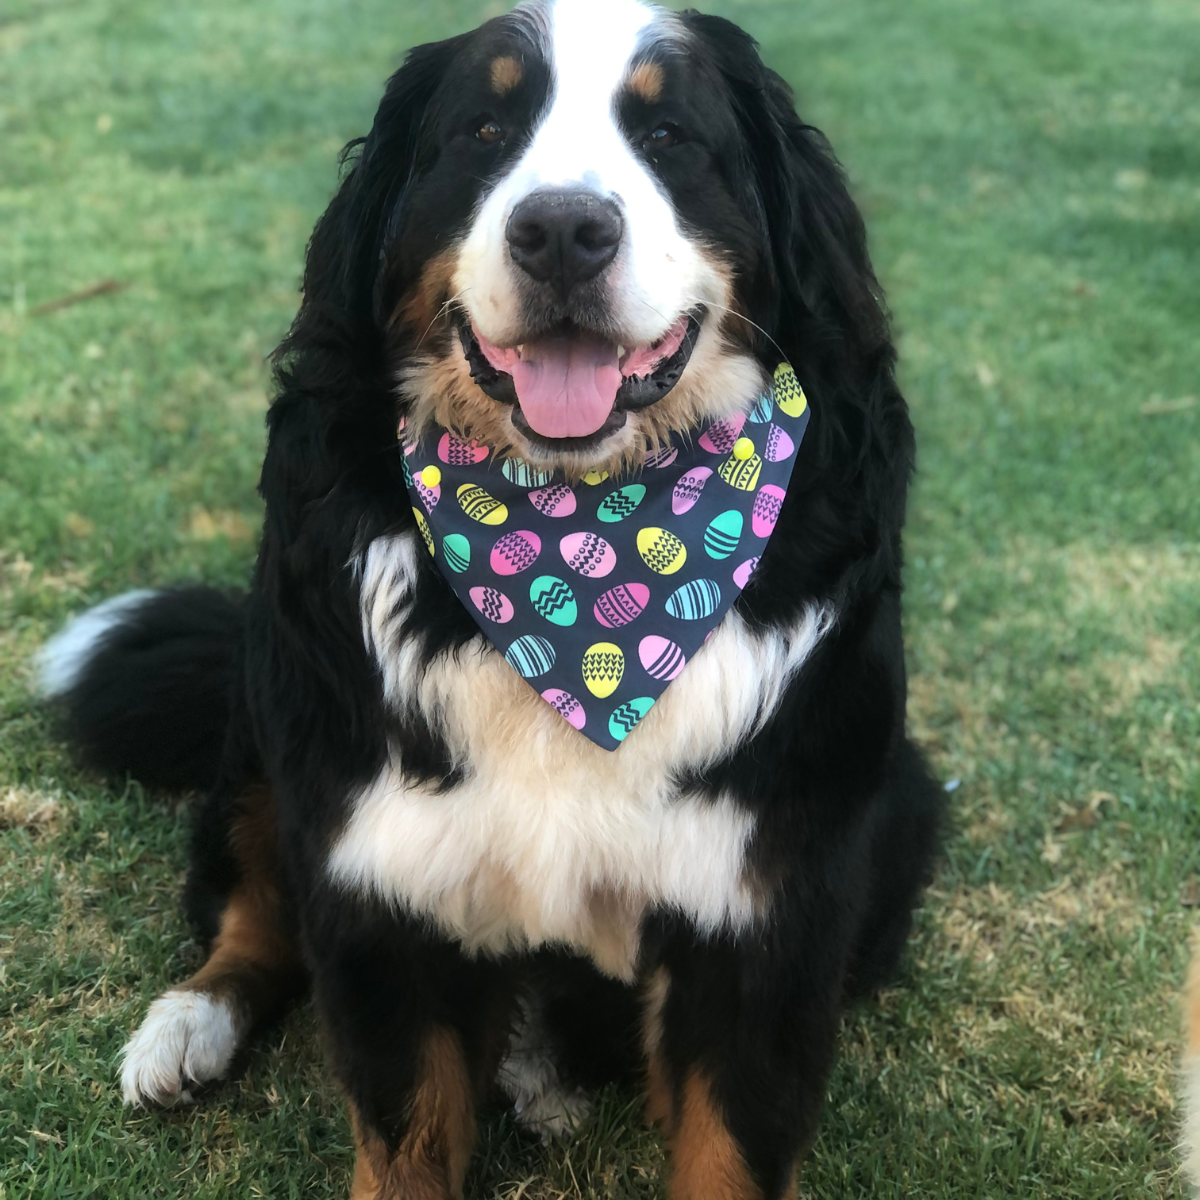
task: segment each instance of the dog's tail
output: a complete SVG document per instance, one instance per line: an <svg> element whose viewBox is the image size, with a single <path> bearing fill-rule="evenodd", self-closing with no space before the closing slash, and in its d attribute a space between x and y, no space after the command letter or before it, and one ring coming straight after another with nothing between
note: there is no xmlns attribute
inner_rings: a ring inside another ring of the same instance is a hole
<svg viewBox="0 0 1200 1200"><path fill-rule="evenodd" d="M171 790L206 789L215 782L229 719L236 661L243 632L243 605L236 599L207 587L183 587L174 589L133 591L109 600L75 618L43 648L38 662L42 694L58 704L66 737L81 763L109 775L130 775L147 786Z"/></svg>
<svg viewBox="0 0 1200 1200"><path fill-rule="evenodd" d="M1182 1084L1183 1098L1182 1144L1181 1148L1185 1171L1190 1179L1193 1190L1187 1194L1200 1198L1200 928L1193 935L1194 953L1185 998L1185 1047Z"/></svg>

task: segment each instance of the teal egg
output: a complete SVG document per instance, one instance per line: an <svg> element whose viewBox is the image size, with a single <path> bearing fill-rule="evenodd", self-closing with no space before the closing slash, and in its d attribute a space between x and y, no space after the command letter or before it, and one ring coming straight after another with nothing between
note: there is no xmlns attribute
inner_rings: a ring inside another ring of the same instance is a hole
<svg viewBox="0 0 1200 1200"><path fill-rule="evenodd" d="M449 534L444 538L442 543L445 560L450 569L457 573L462 573L469 567L471 559L471 548L468 539L460 534Z"/></svg>
<svg viewBox="0 0 1200 1200"><path fill-rule="evenodd" d="M547 639L534 635L524 635L512 643L505 654L506 661L525 679L532 679L544 674L553 667L556 657L555 649Z"/></svg>
<svg viewBox="0 0 1200 1200"><path fill-rule="evenodd" d="M617 741L622 741L649 711L655 703L654 698L640 697L625 702L613 711L609 721L609 734Z"/></svg>
<svg viewBox="0 0 1200 1200"><path fill-rule="evenodd" d="M751 423L765 424L771 420L773 413L773 400L770 392L762 394L748 418Z"/></svg>
<svg viewBox="0 0 1200 1200"><path fill-rule="evenodd" d="M504 459L501 465L502 473L506 479L518 486L528 488L541 487L550 483L553 478L553 472L538 471L527 463L518 459Z"/></svg>
<svg viewBox="0 0 1200 1200"><path fill-rule="evenodd" d="M683 620L694 620L706 618L714 613L719 605L721 596L719 585L712 580L702 579L692 581L683 585L670 595L666 602L666 611L673 617Z"/></svg>
<svg viewBox="0 0 1200 1200"><path fill-rule="evenodd" d="M630 484L617 489L604 498L598 507L597 516L602 522L611 523L619 522L632 514L644 499L646 492L646 486L639 484Z"/></svg>
<svg viewBox="0 0 1200 1200"><path fill-rule="evenodd" d="M561 579L550 575L536 577L531 585L529 594L531 603L540 616L560 627L568 627L575 624L578 612L575 596L569 585Z"/></svg>
<svg viewBox="0 0 1200 1200"><path fill-rule="evenodd" d="M720 560L727 558L736 551L743 529L743 514L736 510L728 510L717 515L708 526L704 535L704 543L706 551L710 557Z"/></svg>

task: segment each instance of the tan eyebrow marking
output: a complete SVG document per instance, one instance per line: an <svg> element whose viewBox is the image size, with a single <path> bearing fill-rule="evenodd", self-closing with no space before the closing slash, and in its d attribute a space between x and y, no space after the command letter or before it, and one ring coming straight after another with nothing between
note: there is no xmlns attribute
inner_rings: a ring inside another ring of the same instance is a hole
<svg viewBox="0 0 1200 1200"><path fill-rule="evenodd" d="M664 83L664 72L659 64L645 62L638 65L631 73L628 86L633 93L647 103L653 103L659 100L662 94Z"/></svg>
<svg viewBox="0 0 1200 1200"><path fill-rule="evenodd" d="M523 77L523 66L518 59L510 55L503 55L494 59L491 64L491 82L493 90L499 95L503 96L514 89L521 81Z"/></svg>

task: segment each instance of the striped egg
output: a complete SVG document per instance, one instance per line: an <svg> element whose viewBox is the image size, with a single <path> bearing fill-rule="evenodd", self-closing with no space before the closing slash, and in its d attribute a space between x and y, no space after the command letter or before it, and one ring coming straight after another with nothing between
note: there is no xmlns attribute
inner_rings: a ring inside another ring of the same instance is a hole
<svg viewBox="0 0 1200 1200"><path fill-rule="evenodd" d="M592 486L596 486L608 479L610 473L606 470L602 471L596 470L592 470L583 476L583 483Z"/></svg>
<svg viewBox="0 0 1200 1200"><path fill-rule="evenodd" d="M780 410L790 417L799 417L805 410L807 403L805 395L792 367L786 363L780 363L774 374L774 399Z"/></svg>
<svg viewBox="0 0 1200 1200"><path fill-rule="evenodd" d="M583 657L581 667L582 677L589 691L598 698L603 699L612 694L619 685L624 673L624 656L620 648L612 643L598 642L588 648Z"/></svg>
<svg viewBox="0 0 1200 1200"><path fill-rule="evenodd" d="M646 456L645 467L652 469L662 469L674 463L678 456L678 448L667 445Z"/></svg>
<svg viewBox="0 0 1200 1200"><path fill-rule="evenodd" d="M777 425L773 424L769 427L764 455L767 462L775 463L785 461L790 458L795 451L795 445L791 437Z"/></svg>
<svg viewBox="0 0 1200 1200"><path fill-rule="evenodd" d="M736 586L740 589L744 589L748 584L759 562L759 557L756 556L745 561L736 568L733 575L733 579Z"/></svg>
<svg viewBox="0 0 1200 1200"><path fill-rule="evenodd" d="M435 549L433 537L427 520L425 514L415 507L412 510L425 545L430 555L434 555Z"/></svg>
<svg viewBox="0 0 1200 1200"><path fill-rule="evenodd" d="M752 531L756 537L764 538L769 537L775 528L785 495L784 490L776 485L768 483L756 495L751 518Z"/></svg>
<svg viewBox="0 0 1200 1200"><path fill-rule="evenodd" d="M563 689L549 689L541 693L541 697L577 730L583 730L586 720L586 715L582 705L573 695Z"/></svg>
<svg viewBox="0 0 1200 1200"><path fill-rule="evenodd" d="M640 583L633 582L612 587L597 599L593 607L593 614L598 623L605 628L619 628L632 622L645 610L650 598L650 588Z"/></svg>
<svg viewBox="0 0 1200 1200"><path fill-rule="evenodd" d="M675 515L684 515L697 503L708 480L713 475L712 468L701 466L690 470L680 477L673 490L672 497L672 510Z"/></svg>
<svg viewBox="0 0 1200 1200"><path fill-rule="evenodd" d="M534 532L526 530L516 530L503 535L494 545L490 553L489 564L495 574L503 576L515 575L532 565L541 553L542 545L540 537Z"/></svg>
<svg viewBox="0 0 1200 1200"><path fill-rule="evenodd" d="M524 678L528 680L544 674L552 668L556 659L555 649L547 639L534 635L525 635L513 641L505 654L506 661Z"/></svg>
<svg viewBox="0 0 1200 1200"><path fill-rule="evenodd" d="M503 524L508 515L507 507L493 497L483 488L472 484L461 484L457 491L457 499L465 514L472 519L481 523L493 526Z"/></svg>
<svg viewBox="0 0 1200 1200"><path fill-rule="evenodd" d="M531 603L540 616L558 626L567 627L574 625L578 612L576 600L573 591L565 581L554 576L544 575L536 578L530 586L529 595Z"/></svg>
<svg viewBox="0 0 1200 1200"><path fill-rule="evenodd" d="M732 456L722 462L717 472L725 482L736 489L744 491L753 491L757 484L763 461L759 454L751 454L747 459L739 459Z"/></svg>
<svg viewBox="0 0 1200 1200"><path fill-rule="evenodd" d="M708 526L704 535L705 550L712 559L722 560L729 557L737 548L743 529L743 514L737 510L728 510L717 515Z"/></svg>
<svg viewBox="0 0 1200 1200"><path fill-rule="evenodd" d="M528 488L542 487L550 483L553 477L553 471L539 471L521 459L504 459L501 465L501 472L507 480L517 486Z"/></svg>
<svg viewBox="0 0 1200 1200"><path fill-rule="evenodd" d="M688 660L683 652L675 643L664 637L653 635L641 638L638 649L640 661L645 671L655 680L673 681L680 673Z"/></svg>
<svg viewBox="0 0 1200 1200"><path fill-rule="evenodd" d="M639 484L630 484L617 489L603 499L597 509L597 516L601 522L616 523L631 515L646 496L646 486Z"/></svg>
<svg viewBox="0 0 1200 1200"><path fill-rule="evenodd" d="M450 466L463 466L476 465L486 460L490 452L488 448L473 441L465 441L452 433L446 431L439 440L437 452L440 461Z"/></svg>
<svg viewBox="0 0 1200 1200"><path fill-rule="evenodd" d="M758 400L748 417L749 421L756 424L763 424L769 422L773 414L773 401L769 392L762 395Z"/></svg>
<svg viewBox="0 0 1200 1200"><path fill-rule="evenodd" d="M650 569L661 575L672 575L681 568L686 560L687 554L686 547L675 535L664 529L657 527L649 527L641 529L637 536L637 548L643 560Z"/></svg>
<svg viewBox="0 0 1200 1200"><path fill-rule="evenodd" d="M478 586L470 589L468 594L471 601L479 612L488 620L497 624L505 624L512 620L515 611L511 601L504 593L494 588L483 586Z"/></svg>
<svg viewBox="0 0 1200 1200"><path fill-rule="evenodd" d="M708 452L722 454L730 452L741 433L745 420L744 416L732 417L714 423L699 440L700 447Z"/></svg>
<svg viewBox="0 0 1200 1200"><path fill-rule="evenodd" d="M449 534L443 539L442 546L445 560L450 569L457 573L462 573L469 567L471 559L471 548L470 543L466 537L460 534Z"/></svg>
<svg viewBox="0 0 1200 1200"><path fill-rule="evenodd" d="M560 552L564 560L571 569L586 577L602 578L610 574L616 564L616 553L606 540L591 532L579 532L565 537L560 541Z"/></svg>
<svg viewBox="0 0 1200 1200"><path fill-rule="evenodd" d="M557 483L529 492L529 500L538 511L547 517L558 518L572 515L576 510L576 497L574 491L564 483Z"/></svg>
<svg viewBox="0 0 1200 1200"><path fill-rule="evenodd" d="M440 500L441 494L440 484L429 487L423 482L421 473L417 473L413 478L413 486L427 512L431 512Z"/></svg>
<svg viewBox="0 0 1200 1200"><path fill-rule="evenodd" d="M610 715L609 726L609 734L618 742L622 741L644 717L654 705L654 699L650 697L638 697L623 703Z"/></svg>
<svg viewBox="0 0 1200 1200"><path fill-rule="evenodd" d="M694 620L706 618L714 613L719 605L721 596L719 584L706 578L687 582L670 595L666 603L666 611L673 617L683 620Z"/></svg>

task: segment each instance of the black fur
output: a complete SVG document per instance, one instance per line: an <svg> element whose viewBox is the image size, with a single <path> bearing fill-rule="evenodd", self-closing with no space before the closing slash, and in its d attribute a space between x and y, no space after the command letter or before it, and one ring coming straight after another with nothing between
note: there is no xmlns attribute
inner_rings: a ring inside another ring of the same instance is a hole
<svg viewBox="0 0 1200 1200"><path fill-rule="evenodd" d="M662 1047L673 1086L702 1067L764 1197L782 1196L797 1153L813 1139L842 1004L880 984L896 966L936 845L943 797L905 733L906 682L901 626L901 530L915 447L906 407L894 377L895 356L861 218L825 137L797 117L787 85L761 63L753 40L725 20L686 13L687 48L663 53L667 101L623 101L619 116L629 136L664 120L695 133L650 162L687 225L718 244L736 269L738 307L755 323L743 335L767 367L791 361L814 410L776 532L737 609L752 626L791 622L813 602L834 602L838 620L760 734L684 785L734 797L758 818L752 860L772 899L771 916L760 936L702 939L678 913L653 913L645 927L641 967L670 971ZM224 770L198 833L192 909L208 926L237 873L221 865L222 814L248 781L269 780L278 816L285 874L336 1067L367 1123L394 1147L403 1133L421 1031L436 1022L457 1030L474 1069L485 1070L528 964L470 961L431 930L334 890L323 872L330 839L347 815L347 798L377 774L392 744L411 775L454 787L447 748L420 717L402 724L385 709L378 673L363 644L353 560L376 536L412 527L396 443L397 400L391 382L419 333L388 322L397 300L523 143L519 134L492 150L460 137L488 100L473 82L481 62L511 46L532 66L529 84L499 116L518 131L532 123L550 84L521 22L502 18L467 36L415 50L389 84L370 133L351 153L346 176L310 242L302 308L278 356L278 386L261 486L267 517L253 587L243 608L195 590L168 594L110 640L71 700L72 735L88 761L167 785L209 782L224 742ZM635 1043L633 994L549 955L537 964L564 1061L586 1082L626 1072ZM429 656L472 639L478 630L433 567L423 560L411 622ZM223 738L235 656L237 732ZM188 679L185 691L156 674L164 664ZM604 1029L576 1028L589 1012L605 1015ZM145 724L111 716L134 702Z"/></svg>

